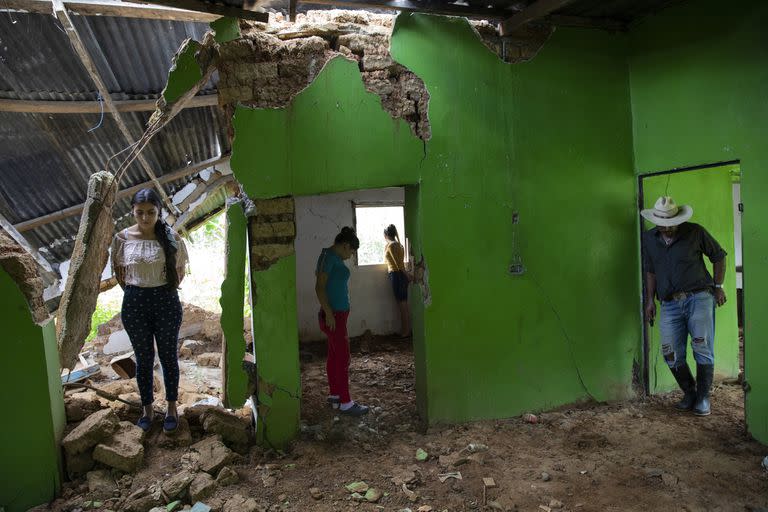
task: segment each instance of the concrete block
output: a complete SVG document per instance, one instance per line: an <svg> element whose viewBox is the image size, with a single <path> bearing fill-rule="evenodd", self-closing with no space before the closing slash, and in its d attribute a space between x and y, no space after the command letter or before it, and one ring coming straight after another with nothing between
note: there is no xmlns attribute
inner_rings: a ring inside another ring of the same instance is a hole
<svg viewBox="0 0 768 512"><path fill-rule="evenodd" d="M200 454L200 466L202 470L210 474L217 474L220 469L234 461L237 457L230 449L225 446L220 436L213 436L205 439L192 446L192 449L196 451Z"/></svg>
<svg viewBox="0 0 768 512"><path fill-rule="evenodd" d="M189 489L190 498L192 502L202 501L213 495L216 489L216 482L209 473L198 473L190 484Z"/></svg>
<svg viewBox="0 0 768 512"><path fill-rule="evenodd" d="M62 445L67 452L71 454L76 454L81 453L93 447L102 441L108 439L118 428L119 419L112 409L104 409L89 416L84 420L62 440Z"/></svg>

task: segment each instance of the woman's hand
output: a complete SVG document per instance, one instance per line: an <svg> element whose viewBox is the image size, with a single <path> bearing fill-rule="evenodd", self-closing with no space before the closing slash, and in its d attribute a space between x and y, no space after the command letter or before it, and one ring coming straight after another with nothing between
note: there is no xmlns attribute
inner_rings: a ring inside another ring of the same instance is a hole
<svg viewBox="0 0 768 512"><path fill-rule="evenodd" d="M324 311L325 319L325 323L329 330L330 331L335 331L336 326L335 317L332 311L329 313L328 311Z"/></svg>

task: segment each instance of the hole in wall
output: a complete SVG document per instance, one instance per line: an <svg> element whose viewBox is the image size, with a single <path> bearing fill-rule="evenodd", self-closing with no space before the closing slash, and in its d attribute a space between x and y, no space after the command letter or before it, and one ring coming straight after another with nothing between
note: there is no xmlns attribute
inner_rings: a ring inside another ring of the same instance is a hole
<svg viewBox="0 0 768 512"><path fill-rule="evenodd" d="M339 436L362 436L371 443L381 442L389 433L414 430L421 424L417 414L413 346L410 338L401 339L402 326L400 312L384 259L384 229L390 224L400 224L398 234L404 245L408 245L403 212L405 205L404 188L397 188L350 191L336 194L296 197L296 280L302 387L301 420L305 434L320 439ZM335 237L345 225L357 228L362 250L367 251L365 265L353 258L344 262L350 273L349 285L350 307L348 330L351 356L350 371L350 390L352 399L370 407L374 410L364 418L366 429L357 429L358 422L341 422L338 426L330 420L339 413L326 403L329 388L326 373L327 337L321 329L318 314L321 309L315 291L317 265L322 250L333 245ZM382 255L373 254L381 249Z"/></svg>

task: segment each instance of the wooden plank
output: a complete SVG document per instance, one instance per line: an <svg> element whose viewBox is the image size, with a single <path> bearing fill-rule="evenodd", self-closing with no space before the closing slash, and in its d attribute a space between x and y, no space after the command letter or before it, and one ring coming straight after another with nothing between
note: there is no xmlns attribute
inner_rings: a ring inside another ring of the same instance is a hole
<svg viewBox="0 0 768 512"><path fill-rule="evenodd" d="M81 213L86 203L82 203L49 214L22 222L12 226L16 230L20 233L69 217L77 215ZM213 166L222 164L228 161L230 157L228 154L223 156L204 161L194 165L185 167L159 177L158 181L162 184L174 181L191 175ZM117 191L116 199L120 199L134 194L140 190L148 187L152 185L153 181L147 181L125 189Z"/></svg>
<svg viewBox="0 0 768 512"><path fill-rule="evenodd" d="M466 6L447 3L429 2L420 2L408 0L353 0L347 1L325 0L310 0L301 4L306 6L311 5L331 5L339 8L362 9L380 9L407 12L418 12L454 16L463 16L472 18L493 19L506 19L516 11L503 9Z"/></svg>
<svg viewBox="0 0 768 512"><path fill-rule="evenodd" d="M103 110L98 101L52 101L28 100L0 99L0 112L35 113L58 114L99 114ZM140 112L155 111L157 100L151 99L149 100L131 100L113 101L113 105L118 112ZM183 109L218 105L218 94L213 94L202 96L197 96L183 105Z"/></svg>
<svg viewBox="0 0 768 512"><path fill-rule="evenodd" d="M129 18L152 19L176 21L210 22L220 19L219 15L201 12L185 10L162 6L105 0L81 0L72 2L64 1L64 5L72 13L87 16L108 16ZM53 11L50 0L3 0L0 4L0 11L19 11L51 15Z"/></svg>
<svg viewBox="0 0 768 512"><path fill-rule="evenodd" d="M153 0L151 3L158 4L180 9L203 12L219 16L224 16L266 23L269 21L269 14L265 12L247 10L239 7L231 6L220 3L215 3L199 0ZM139 0L139 3L150 3L146 2Z"/></svg>
<svg viewBox="0 0 768 512"><path fill-rule="evenodd" d="M548 15L572 2L574 0L537 0L509 18L500 24L499 30L501 36L508 36L518 28L525 24Z"/></svg>
<svg viewBox="0 0 768 512"><path fill-rule="evenodd" d="M230 184L235 182L233 175L227 175L219 178L206 185L207 184L201 184L197 186L204 189L198 194L197 199L204 194L209 195L216 192L220 188L225 187ZM186 211L180 216L175 221L171 226L178 231L182 229L191 229L184 226L194 215L194 208Z"/></svg>
<svg viewBox="0 0 768 512"><path fill-rule="evenodd" d="M112 100L111 95L85 45L74 25L62 0L51 0L55 15L62 25L77 55L100 93L107 110L111 113L119 129L125 138L128 144L134 144L133 135ZM138 154L137 159L144 170L151 179L162 199L168 206L170 213L178 213L168 197L147 160L142 154Z"/></svg>

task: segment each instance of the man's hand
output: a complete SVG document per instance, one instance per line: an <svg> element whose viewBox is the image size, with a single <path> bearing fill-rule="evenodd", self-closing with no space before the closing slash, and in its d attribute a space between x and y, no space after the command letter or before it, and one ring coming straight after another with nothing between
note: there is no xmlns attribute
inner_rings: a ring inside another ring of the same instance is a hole
<svg viewBox="0 0 768 512"><path fill-rule="evenodd" d="M714 295L717 306L721 306L725 304L727 299L724 290L721 288L715 288L715 290Z"/></svg>
<svg viewBox="0 0 768 512"><path fill-rule="evenodd" d="M654 299L647 302L645 309L645 320L650 323L654 321L656 314L656 305Z"/></svg>

